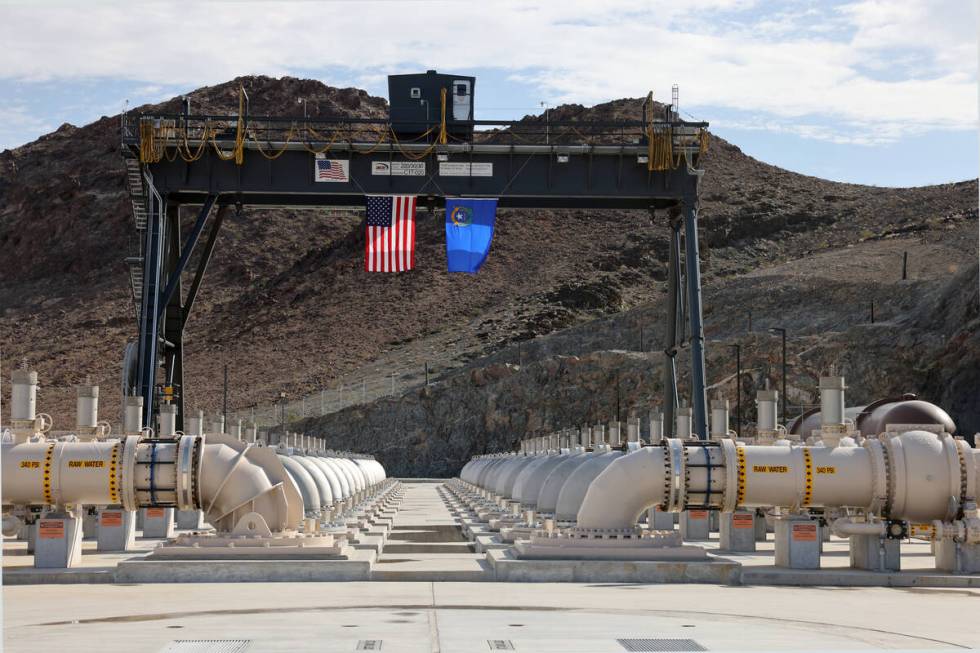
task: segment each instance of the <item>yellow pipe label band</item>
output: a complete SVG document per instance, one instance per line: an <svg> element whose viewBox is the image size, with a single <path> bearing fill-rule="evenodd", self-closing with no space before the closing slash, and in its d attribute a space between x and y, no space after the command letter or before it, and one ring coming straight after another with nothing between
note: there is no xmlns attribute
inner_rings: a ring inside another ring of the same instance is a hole
<svg viewBox="0 0 980 653"><path fill-rule="evenodd" d="M809 506L812 500L813 488L813 470L812 455L810 449L807 447L803 447L803 454L805 466L805 479L804 494L802 504L804 506Z"/></svg>
<svg viewBox="0 0 980 653"><path fill-rule="evenodd" d="M736 447L737 463L737 471L738 475L737 486L737 506L742 505L744 501L746 492L746 464L744 447Z"/></svg>
<svg viewBox="0 0 980 653"><path fill-rule="evenodd" d="M112 450L109 468L109 477L108 479L110 500L115 504L120 503L118 495L117 470L118 456L121 444L116 444Z"/></svg>
<svg viewBox="0 0 980 653"><path fill-rule="evenodd" d="M51 442L47 449L44 462L43 481L43 493L45 503L50 505L53 504L51 483L52 475L52 466L53 452L55 447L55 443Z"/></svg>

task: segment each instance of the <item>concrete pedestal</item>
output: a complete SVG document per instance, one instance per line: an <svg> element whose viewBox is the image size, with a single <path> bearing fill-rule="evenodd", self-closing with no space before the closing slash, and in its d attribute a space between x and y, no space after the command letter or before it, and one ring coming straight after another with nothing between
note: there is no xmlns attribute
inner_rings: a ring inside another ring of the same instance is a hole
<svg viewBox="0 0 980 653"><path fill-rule="evenodd" d="M175 519L176 529L199 530L205 527L203 515L203 511L199 510L177 510Z"/></svg>
<svg viewBox="0 0 980 653"><path fill-rule="evenodd" d="M143 513L143 536L149 538L170 538L174 536L174 508L145 508L140 511Z"/></svg>
<svg viewBox="0 0 980 653"><path fill-rule="evenodd" d="M125 551L133 548L135 542L136 520L136 511L127 511L119 507L103 508L99 511L98 520L97 551Z"/></svg>
<svg viewBox="0 0 980 653"><path fill-rule="evenodd" d="M720 525L719 531L720 535L720 549L729 551L742 552L752 552L756 550L756 517L754 511L738 511L731 513L719 513Z"/></svg>
<svg viewBox="0 0 980 653"><path fill-rule="evenodd" d="M775 566L796 569L820 569L820 548L821 542L819 521L808 518L783 517L776 520L774 525L775 535Z"/></svg>
<svg viewBox="0 0 980 653"><path fill-rule="evenodd" d="M18 540L27 540L27 550L28 554L33 554L35 549L37 537L37 528L36 519L25 524L18 536Z"/></svg>
<svg viewBox="0 0 980 653"><path fill-rule="evenodd" d="M980 573L980 545L972 544L962 544L947 540L942 540L935 543L936 568L941 571L956 573Z"/></svg>
<svg viewBox="0 0 980 653"><path fill-rule="evenodd" d="M709 524L709 511L705 510L689 510L680 513L680 530L681 536L684 541L697 541L708 540L710 531Z"/></svg>
<svg viewBox="0 0 980 653"><path fill-rule="evenodd" d="M665 530L670 531L674 530L675 521L674 520L674 513L664 512L655 507L648 510L648 522L651 530Z"/></svg>
<svg viewBox="0 0 980 653"><path fill-rule="evenodd" d="M755 538L756 542L763 542L767 541L767 535L768 531L765 514L760 511L754 511L755 515L754 529L755 531Z"/></svg>
<svg viewBox="0 0 980 653"><path fill-rule="evenodd" d="M88 540L96 539L98 533L99 519L99 511L95 508L86 508L83 513L82 517L83 521L83 539Z"/></svg>
<svg viewBox="0 0 980 653"><path fill-rule="evenodd" d="M886 539L876 535L850 535L849 540L850 564L851 568L873 571L900 571L900 540Z"/></svg>
<svg viewBox="0 0 980 653"><path fill-rule="evenodd" d="M37 531L34 555L34 568L67 568L75 566L80 562L82 545L83 529L83 519L67 513L60 512L47 514L38 519L35 527Z"/></svg>

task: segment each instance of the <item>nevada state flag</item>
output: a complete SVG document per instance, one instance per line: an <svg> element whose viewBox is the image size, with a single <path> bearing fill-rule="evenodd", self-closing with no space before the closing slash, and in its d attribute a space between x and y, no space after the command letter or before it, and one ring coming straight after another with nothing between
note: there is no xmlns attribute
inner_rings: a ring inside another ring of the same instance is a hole
<svg viewBox="0 0 980 653"><path fill-rule="evenodd" d="M488 255L493 235L497 202L497 198L489 199L446 198L446 242L448 271L475 274L484 263Z"/></svg>

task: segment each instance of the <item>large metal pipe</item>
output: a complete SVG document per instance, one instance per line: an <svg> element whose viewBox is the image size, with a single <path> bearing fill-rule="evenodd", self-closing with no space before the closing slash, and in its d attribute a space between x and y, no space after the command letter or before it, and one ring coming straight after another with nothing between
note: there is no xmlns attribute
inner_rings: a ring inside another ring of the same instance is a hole
<svg viewBox="0 0 980 653"><path fill-rule="evenodd" d="M707 506L727 511L745 507L827 508L854 507L891 519L924 522L954 519L962 505L977 494L980 459L965 441L924 431L910 431L893 437L867 440L862 447L737 446L728 439L713 446L691 445L673 438L660 447L648 447L613 462L590 485L577 516L579 528L632 528L644 510L658 504L663 510L678 511L693 506Z"/></svg>

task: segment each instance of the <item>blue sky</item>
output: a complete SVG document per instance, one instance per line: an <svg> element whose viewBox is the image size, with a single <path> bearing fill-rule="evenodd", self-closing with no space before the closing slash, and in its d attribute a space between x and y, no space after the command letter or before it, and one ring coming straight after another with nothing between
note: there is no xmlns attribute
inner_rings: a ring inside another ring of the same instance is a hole
<svg viewBox="0 0 980 653"><path fill-rule="evenodd" d="M651 88L658 99L669 99L671 83L679 83L682 114L711 122L713 131L759 159L800 172L842 181L897 186L950 182L977 177L977 3L973 0L644 0L484 2L455 1L130 3L0 2L0 41L6 45L0 69L0 149L20 145L67 122L81 125L130 105L156 101L248 73L313 77L335 86L357 86L384 97L386 74L433 69L477 75L477 118L515 118L569 101L590 105L610 99L643 96Z"/></svg>

